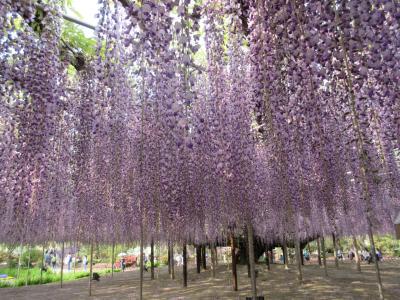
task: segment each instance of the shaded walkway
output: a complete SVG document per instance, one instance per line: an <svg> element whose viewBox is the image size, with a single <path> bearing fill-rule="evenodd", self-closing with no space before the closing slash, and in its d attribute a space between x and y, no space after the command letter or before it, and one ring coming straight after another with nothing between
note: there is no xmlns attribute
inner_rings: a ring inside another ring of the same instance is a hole
<svg viewBox="0 0 400 300"><path fill-rule="evenodd" d="M329 278L324 277L323 269L316 265L306 265L304 269L304 284L300 286L296 280L296 272L293 265L290 271L285 271L281 265L274 265L269 273L264 265L257 265L260 272L257 282L259 294L265 295L267 299L378 299L373 265L362 265L363 273L359 274L355 271L355 266L345 261L337 271L333 265L329 266ZM149 273L145 273L144 294L144 299L241 299L246 295L250 295L250 285L247 276L247 270L245 266L239 266L239 292L231 292L231 274L226 265L218 267L217 278L212 279L210 270L197 275L194 268L189 270L188 288L183 289L180 268L176 268L176 281L169 280L167 268L163 268L155 275L159 278L151 282ZM60 289L58 284L2 289L0 291L0 299L21 300L21 299L40 300L109 299L138 299L137 294L139 283L139 271L135 271L115 274L114 278L108 277L103 277L100 282L93 282L93 296L89 299L88 292L88 279L84 279L65 283L64 288ZM400 261L381 263L386 299L400 299Z"/></svg>

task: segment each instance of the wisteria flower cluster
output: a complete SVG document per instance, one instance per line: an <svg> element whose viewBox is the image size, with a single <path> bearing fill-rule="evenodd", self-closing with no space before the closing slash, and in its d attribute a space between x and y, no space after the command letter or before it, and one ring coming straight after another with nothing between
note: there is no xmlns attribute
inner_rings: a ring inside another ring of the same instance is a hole
<svg viewBox="0 0 400 300"><path fill-rule="evenodd" d="M0 241L16 243L37 243L51 240L66 241L128 242L140 239L142 233L147 240L202 242L224 239L251 224L259 238L271 242L289 239L302 239L328 234L348 235L393 231L392 215L400 206L399 150L400 146L400 28L400 3L389 0L295 0L247 1L221 0L197 2L192 0L132 1L124 5L117 1L101 0L96 34L97 46L95 57L72 77L67 75L68 64L60 54L61 9L57 0L39 6L45 12L40 33L30 26L38 5L36 1L7 1L0 2Z"/></svg>

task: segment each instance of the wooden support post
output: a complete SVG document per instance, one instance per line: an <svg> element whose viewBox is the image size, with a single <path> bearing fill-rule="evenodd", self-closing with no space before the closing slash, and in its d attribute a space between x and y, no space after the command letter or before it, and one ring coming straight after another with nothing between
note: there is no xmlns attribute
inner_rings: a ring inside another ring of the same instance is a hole
<svg viewBox="0 0 400 300"><path fill-rule="evenodd" d="M216 274L216 261L215 263L216 259L215 247L212 243L210 247L211 256L212 272L212 277L215 278Z"/></svg>
<svg viewBox="0 0 400 300"><path fill-rule="evenodd" d="M288 254L288 250L287 246L286 239L284 239L283 244L283 254L284 258L285 270L288 270L289 268Z"/></svg>
<svg viewBox="0 0 400 300"><path fill-rule="evenodd" d="M337 268L339 268L338 255L337 243L335 234L333 232L332 235L332 239L334 248L334 252L335 266Z"/></svg>
<svg viewBox="0 0 400 300"><path fill-rule="evenodd" d="M218 266L218 250L216 245L214 245L215 257L215 265Z"/></svg>
<svg viewBox="0 0 400 300"><path fill-rule="evenodd" d="M187 246L185 242L183 245L182 256L183 254L183 287L187 287L187 255Z"/></svg>
<svg viewBox="0 0 400 300"><path fill-rule="evenodd" d="M18 260L18 264L17 275L16 279L18 280L19 279L21 264L21 259L23 251L23 247L21 242L20 246L20 250Z"/></svg>
<svg viewBox="0 0 400 300"><path fill-rule="evenodd" d="M65 245L63 240L62 245L61 257L60 261L61 269L60 284L60 288L64 287L63 286L63 277L64 261L64 253Z"/></svg>
<svg viewBox="0 0 400 300"><path fill-rule="evenodd" d="M154 241L152 237L151 242L151 249L150 256L151 272L151 280L154 280Z"/></svg>
<svg viewBox="0 0 400 300"><path fill-rule="evenodd" d="M326 259L325 242L325 241L324 237L321 237L321 249L322 253L323 263L324 268L325 276L328 277L327 266Z"/></svg>
<svg viewBox="0 0 400 300"><path fill-rule="evenodd" d="M170 249L170 260L171 268L171 272L170 276L173 281L175 278L174 267L174 263L175 265L174 258L173 245L171 242Z"/></svg>
<svg viewBox="0 0 400 300"><path fill-rule="evenodd" d="M249 229L245 228L244 232L245 254L246 259L247 271L248 278L251 278L250 261L249 256L249 252L248 235L248 230Z"/></svg>
<svg viewBox="0 0 400 300"><path fill-rule="evenodd" d="M379 299L384 300L383 287L380 274L380 270L378 261L376 257L376 251L375 244L372 231L372 226L373 225L369 224L368 233L369 239L370 241L373 259L375 266L377 281L379 295Z"/></svg>
<svg viewBox="0 0 400 300"><path fill-rule="evenodd" d="M89 296L93 295L92 294L92 288L93 272L93 242L92 240L90 247L90 264L89 281Z"/></svg>
<svg viewBox="0 0 400 300"><path fill-rule="evenodd" d="M205 271L207 269L206 260L206 247L204 244L202 247L202 266Z"/></svg>
<svg viewBox="0 0 400 300"><path fill-rule="evenodd" d="M25 286L28 286L29 277L30 273L30 269L31 257L31 245L29 245L28 250L28 268L26 276L26 281Z"/></svg>
<svg viewBox="0 0 400 300"><path fill-rule="evenodd" d="M353 245L355 253L355 257L357 269L358 272L361 272L361 262L359 252L359 248L355 235L353 235Z"/></svg>
<svg viewBox="0 0 400 300"><path fill-rule="evenodd" d="M317 239L317 251L318 259L318 263L320 267L322 266L321 255L320 240L319 236Z"/></svg>
<svg viewBox="0 0 400 300"><path fill-rule="evenodd" d="M44 262L44 258L45 246L43 243L42 250L41 266L40 277L40 284L42 284L43 274Z"/></svg>
<svg viewBox="0 0 400 300"><path fill-rule="evenodd" d="M236 257L235 240L233 235L232 233L231 240L231 249L232 269L233 289L234 291L238 291L238 285L237 274Z"/></svg>
<svg viewBox="0 0 400 300"><path fill-rule="evenodd" d="M302 252L301 248L300 241L299 239L296 239L295 243L296 257L298 272L298 280L301 284L303 279L302 270L302 261L301 256L302 258Z"/></svg>
<svg viewBox="0 0 400 300"><path fill-rule="evenodd" d="M269 272L271 270L270 263L270 257L268 248L265 252L266 262L267 268Z"/></svg>
<svg viewBox="0 0 400 300"><path fill-rule="evenodd" d="M250 266L251 280L252 296L253 300L257 300L256 278L255 265L254 244L254 237L253 228L251 224L250 223L247 225L248 245L249 262Z"/></svg>
<svg viewBox="0 0 400 300"><path fill-rule="evenodd" d="M300 245L300 252L299 250L300 254L300 257L301 265L304 265L304 257L303 252L304 248L301 247L301 243Z"/></svg>
<svg viewBox="0 0 400 300"><path fill-rule="evenodd" d="M200 273L201 271L201 246L197 245L196 248L196 269L197 273Z"/></svg>
<svg viewBox="0 0 400 300"><path fill-rule="evenodd" d="M111 277L113 277L114 271L114 267L115 261L114 263L115 251L115 243L113 240L112 247L111 263Z"/></svg>
<svg viewBox="0 0 400 300"><path fill-rule="evenodd" d="M171 254L170 250L171 250L170 242L168 240L168 247L167 245L168 251L168 272L170 276L171 274Z"/></svg>
<svg viewBox="0 0 400 300"><path fill-rule="evenodd" d="M79 249L78 245L80 244L76 243L75 245L77 250L78 248L76 255L75 253L74 268L74 275L76 271L76 267L77 259L79 256Z"/></svg>
<svg viewBox="0 0 400 300"><path fill-rule="evenodd" d="M139 299L142 300L143 298L143 287L144 269L144 255L143 251L144 245L144 241L143 224L143 220L141 220L140 227L140 280L139 295Z"/></svg>

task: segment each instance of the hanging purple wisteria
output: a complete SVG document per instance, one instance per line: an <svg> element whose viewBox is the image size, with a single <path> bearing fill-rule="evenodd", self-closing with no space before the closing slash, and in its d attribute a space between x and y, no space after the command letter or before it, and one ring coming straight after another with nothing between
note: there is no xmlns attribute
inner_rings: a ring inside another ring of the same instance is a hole
<svg viewBox="0 0 400 300"><path fill-rule="evenodd" d="M68 63L60 53L61 9L55 0L45 4L34 1L3 1L0 5L0 160L0 241L22 243L71 240L113 243L146 240L182 241L197 243L223 239L251 224L258 238L268 241L299 240L326 234L350 235L392 231L391 213L400 206L399 153L400 140L399 57L399 3L391 1L258 1L219 0L215 1L132 1L129 5L116 1L100 1L99 22L96 28L97 47L95 56L72 76L67 74ZM39 5L44 13L40 25L31 26Z"/></svg>

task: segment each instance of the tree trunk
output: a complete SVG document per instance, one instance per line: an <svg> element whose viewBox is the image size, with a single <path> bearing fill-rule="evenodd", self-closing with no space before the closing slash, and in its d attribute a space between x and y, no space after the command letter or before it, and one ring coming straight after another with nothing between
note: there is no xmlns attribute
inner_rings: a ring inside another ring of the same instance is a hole
<svg viewBox="0 0 400 300"><path fill-rule="evenodd" d="M170 276L171 274L171 257L170 248L171 250L170 242L168 242L168 272Z"/></svg>
<svg viewBox="0 0 400 300"><path fill-rule="evenodd" d="M151 244L151 251L150 255L151 271L151 280L154 280L154 241L152 237Z"/></svg>
<svg viewBox="0 0 400 300"><path fill-rule="evenodd" d="M93 295L92 294L92 286L93 270L93 242L91 242L90 255L90 263L89 286L89 296Z"/></svg>
<svg viewBox="0 0 400 300"><path fill-rule="evenodd" d="M265 251L266 263L268 271L269 271L271 270L270 263L269 251L267 249L266 253Z"/></svg>
<svg viewBox="0 0 400 300"><path fill-rule="evenodd" d="M207 269L206 260L206 247L204 244L202 247L202 266L205 271Z"/></svg>
<svg viewBox="0 0 400 300"><path fill-rule="evenodd" d="M171 279L175 280L174 267L174 256L173 249L173 245L171 242L170 249L170 257L171 271L170 275Z"/></svg>
<svg viewBox="0 0 400 300"><path fill-rule="evenodd" d="M302 257L301 249L300 240L296 239L295 243L296 253L296 258L298 270L298 279L301 284L303 279L302 270L302 261L301 257Z"/></svg>
<svg viewBox="0 0 400 300"><path fill-rule="evenodd" d="M376 258L376 251L375 244L372 231L371 224L369 224L368 233L369 238L371 246L372 253L374 264L375 262L375 268L376 272L377 282L379 294L379 299L383 300L384 298L383 291L383 287L380 274L380 270L378 261Z"/></svg>
<svg viewBox="0 0 400 300"><path fill-rule="evenodd" d="M319 236L317 239L317 247L318 263L320 267L322 266L321 255L320 240Z"/></svg>
<svg viewBox="0 0 400 300"><path fill-rule="evenodd" d="M359 247L355 236L353 234L353 245L355 253L355 257L357 269L357 271L361 273L361 262L359 254Z"/></svg>
<svg viewBox="0 0 400 300"><path fill-rule="evenodd" d="M185 242L183 245L183 249L182 253L183 257L183 287L187 287L187 255L187 246Z"/></svg>
<svg viewBox="0 0 400 300"><path fill-rule="evenodd" d="M216 262L215 264L216 258L215 247L212 243L210 248L211 256L212 272L212 277L215 278L216 274Z"/></svg>
<svg viewBox="0 0 400 300"><path fill-rule="evenodd" d="M339 264L337 254L338 256L338 253L336 237L334 233L332 233L332 237L334 249L334 253L335 265L336 268L339 268Z"/></svg>
<svg viewBox="0 0 400 300"><path fill-rule="evenodd" d="M61 269L60 284L61 289L63 286L63 277L64 261L64 240L62 243L61 262L60 260L61 267Z"/></svg>
<svg viewBox="0 0 400 300"><path fill-rule="evenodd" d="M247 227L248 242L248 246L249 262L250 266L251 280L252 296L253 300L257 300L256 278L255 269L254 245L254 239L253 228L251 224L248 224Z"/></svg>
<svg viewBox="0 0 400 300"><path fill-rule="evenodd" d="M285 270L288 270L289 269L288 252L287 246L286 239L284 239L283 244L283 253L285 268Z"/></svg>
<svg viewBox="0 0 400 300"><path fill-rule="evenodd" d="M196 267L197 273L200 273L201 271L201 246L196 246Z"/></svg>
<svg viewBox="0 0 400 300"><path fill-rule="evenodd" d="M236 255L235 244L235 240L233 235L232 233L231 240L231 249L232 269L233 289L234 291L238 291L238 283L237 276Z"/></svg>
<svg viewBox="0 0 400 300"><path fill-rule="evenodd" d="M326 278L328 275L327 269L326 256L325 245L325 241L324 237L321 237L321 247L323 262L324 270Z"/></svg>

